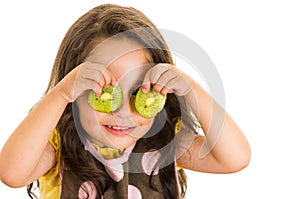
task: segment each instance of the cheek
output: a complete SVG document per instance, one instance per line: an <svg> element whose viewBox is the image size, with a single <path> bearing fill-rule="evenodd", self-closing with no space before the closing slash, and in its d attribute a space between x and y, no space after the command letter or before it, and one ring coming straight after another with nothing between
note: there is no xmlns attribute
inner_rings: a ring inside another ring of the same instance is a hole
<svg viewBox="0 0 300 199"><path fill-rule="evenodd" d="M140 126L147 128L150 128L152 125L154 121L154 119L148 119L142 118L140 115L141 119L140 122Z"/></svg>
<svg viewBox="0 0 300 199"><path fill-rule="evenodd" d="M95 115L93 113L83 109L81 111L79 108L79 117L81 124L84 127L88 127L86 126L90 127L95 126L96 123L97 125L97 120Z"/></svg>
<svg viewBox="0 0 300 199"><path fill-rule="evenodd" d="M145 128L149 128L149 130L152 125L154 121L154 119L152 118L148 119L141 116L137 111L135 107L135 96L131 96L129 104L130 102L131 112L131 117L134 121L134 123L138 125L140 127Z"/></svg>
<svg viewBox="0 0 300 199"><path fill-rule="evenodd" d="M79 118L81 125L85 131L90 133L99 129L99 126L97 117L99 117L92 108L90 108L85 97L85 96L78 98L78 100L76 101L79 112Z"/></svg>
<svg viewBox="0 0 300 199"><path fill-rule="evenodd" d="M155 119L146 119L140 116L138 116L136 117L138 121L136 121L136 123L138 126L137 130L133 133L131 134L133 137L140 138L144 136L151 128L153 124L154 120Z"/></svg>

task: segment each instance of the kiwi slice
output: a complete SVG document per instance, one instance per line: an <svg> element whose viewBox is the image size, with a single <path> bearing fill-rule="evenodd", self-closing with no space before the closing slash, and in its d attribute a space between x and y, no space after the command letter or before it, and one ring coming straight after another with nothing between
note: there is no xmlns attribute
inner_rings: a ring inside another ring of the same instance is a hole
<svg viewBox="0 0 300 199"><path fill-rule="evenodd" d="M88 103L90 106L92 108L97 111L108 113L112 112L118 109L122 104L123 99L123 95L121 87L117 86L117 87L110 86L105 89L103 89L102 94L98 97L95 95L94 91L90 91L89 95L88 96Z"/></svg>
<svg viewBox="0 0 300 199"><path fill-rule="evenodd" d="M153 93L151 88L150 91L147 93L143 93L141 89L139 89L136 95L135 102L135 107L139 114L145 118L152 118L156 116L163 108L166 100L166 96L161 95L160 93L156 94Z"/></svg>

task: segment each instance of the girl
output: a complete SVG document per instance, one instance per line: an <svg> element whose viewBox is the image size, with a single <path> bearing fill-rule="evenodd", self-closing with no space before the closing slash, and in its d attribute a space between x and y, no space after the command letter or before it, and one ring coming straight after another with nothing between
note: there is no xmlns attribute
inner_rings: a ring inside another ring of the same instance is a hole
<svg viewBox="0 0 300 199"><path fill-rule="evenodd" d="M186 179L183 168L204 172L219 173L229 173L238 171L248 165L250 157L250 149L247 141L236 124L224 111L203 89L198 83L175 67L165 41L153 23L139 11L133 8L123 7L116 5L106 4L94 8L77 20L67 33L57 53L49 84L44 96L16 129L3 147L0 156L0 180L12 187L28 186L29 196L34 197L31 183L37 180L42 198L183 198L186 190ZM110 113L98 112L88 105L88 95L92 89L98 97L109 85L121 87L123 94L122 106ZM153 92L167 97L164 109L153 118L145 118L138 113L134 104L138 89L144 93ZM221 129L211 127L212 117L220 117L223 124ZM197 131L200 125L206 136L201 136ZM203 149L208 149L204 156L200 154ZM216 135L219 135L216 143Z"/></svg>

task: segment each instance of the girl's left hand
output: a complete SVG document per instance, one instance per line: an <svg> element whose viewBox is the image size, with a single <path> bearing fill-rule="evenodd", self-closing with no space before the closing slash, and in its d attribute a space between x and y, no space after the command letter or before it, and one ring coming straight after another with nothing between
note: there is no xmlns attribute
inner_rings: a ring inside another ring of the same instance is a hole
<svg viewBox="0 0 300 199"><path fill-rule="evenodd" d="M182 96L187 95L192 88L191 84L193 80L188 76L174 66L170 64L160 63L151 68L146 74L142 85L142 92L147 93L150 89L152 85L152 92L155 93L160 93L165 96L168 93L173 93L177 95L178 96Z"/></svg>

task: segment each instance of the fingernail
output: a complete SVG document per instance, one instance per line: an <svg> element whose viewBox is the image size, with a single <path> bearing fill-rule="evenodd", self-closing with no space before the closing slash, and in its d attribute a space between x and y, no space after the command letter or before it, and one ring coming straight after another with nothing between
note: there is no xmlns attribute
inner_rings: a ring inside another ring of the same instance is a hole
<svg viewBox="0 0 300 199"><path fill-rule="evenodd" d="M143 93L147 93L147 89L144 87L142 87L142 89Z"/></svg>
<svg viewBox="0 0 300 199"><path fill-rule="evenodd" d="M112 85L116 87L117 85L118 87L118 82L112 82Z"/></svg>

